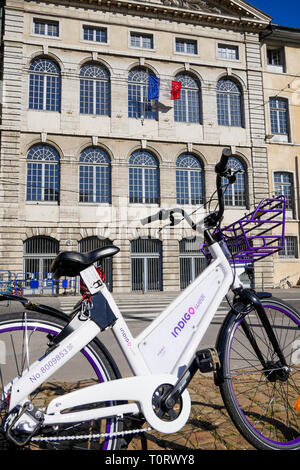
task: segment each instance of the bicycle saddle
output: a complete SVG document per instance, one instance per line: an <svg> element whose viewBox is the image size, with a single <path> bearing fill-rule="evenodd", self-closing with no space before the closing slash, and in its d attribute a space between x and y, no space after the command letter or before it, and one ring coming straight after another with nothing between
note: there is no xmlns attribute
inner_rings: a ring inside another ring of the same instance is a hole
<svg viewBox="0 0 300 470"><path fill-rule="evenodd" d="M86 253L81 253L73 251L65 251L58 254L51 264L50 271L54 273L54 279L58 279L63 276L73 277L79 275L80 272L94 263L100 261L104 258L110 257L118 253L120 250L119 248L113 245L109 245Z"/></svg>

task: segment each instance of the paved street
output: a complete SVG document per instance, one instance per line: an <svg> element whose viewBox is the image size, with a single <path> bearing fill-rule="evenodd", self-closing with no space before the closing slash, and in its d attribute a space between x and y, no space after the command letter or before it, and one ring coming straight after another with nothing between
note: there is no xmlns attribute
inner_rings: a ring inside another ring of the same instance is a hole
<svg viewBox="0 0 300 470"><path fill-rule="evenodd" d="M138 450L146 445L149 450L166 450L185 451L189 449L218 450L239 450L252 448L240 435L232 424L227 414L220 395L218 387L215 386L211 375L197 373L189 386L189 391L192 402L192 409L189 421L181 431L172 435L167 435L155 432L146 433L144 441L136 436L130 443L130 450ZM142 295L116 295L115 299L134 336L147 326L168 304L178 293L160 293L154 294ZM132 374L116 343L110 330L100 334L101 339L113 356L123 376ZM213 321L201 343L200 347L214 346L216 336L228 309L226 300L221 305ZM48 304L61 309L68 313L80 297L70 296L64 297L40 298L31 299L44 304ZM300 310L300 289L289 289L285 290L272 290L274 297L278 297ZM20 305L11 305L7 307L2 305L1 311L14 310Z"/></svg>
<svg viewBox="0 0 300 470"><path fill-rule="evenodd" d="M115 294L114 298L130 329L133 335L136 336L149 325L151 321L159 315L180 292L158 292L149 294ZM212 322L201 342L198 348L214 347L218 332L229 308L226 300L224 300L221 305ZM115 359L123 376L131 375L131 371L110 330L100 333L100 338ZM78 302L81 296L71 296L33 297L29 297L34 301L44 304L49 305L62 310L68 314L72 311L73 306ZM293 289L275 289L271 290L272 294L289 303L300 311L300 289L295 288ZM2 302L0 312L19 310L21 304L14 302L8 307Z"/></svg>
<svg viewBox="0 0 300 470"><path fill-rule="evenodd" d="M252 446L242 437L233 425L224 406L218 387L215 386L212 375L197 373L188 388L192 403L191 415L189 421L180 432L170 435L163 434L156 432L145 433L143 442L138 435L130 442L129 450L140 450L143 446L150 450L170 450L178 452L191 449L210 450L253 450ZM160 293L155 294L141 295L121 295L114 297L133 334L137 334L148 325L150 321L158 315L177 294ZM213 321L201 343L201 347L214 346L217 334L228 309L227 301L223 301ZM130 374L130 370L112 339L111 332L106 332L101 335L101 338L117 360L118 365L124 375ZM280 298L300 310L300 289L288 289L284 290L272 290L273 296ZM69 298L64 298L60 300L61 307L68 311L73 304L73 300Z"/></svg>
<svg viewBox="0 0 300 470"><path fill-rule="evenodd" d="M164 292L159 292L150 294L122 294L113 296L133 335L136 336L149 325L149 323L159 315L180 292L174 292L170 293ZM213 347L223 320L229 309L226 299L221 304L221 305L205 335L203 338L199 347ZM101 333L101 339L116 359L122 374L125 375L132 374L123 356L110 331ZM300 311L300 289L294 289L274 289L271 291L274 297L278 297L289 303ZM81 297L68 296L51 299L55 304L57 308L61 308L65 313L70 313L74 305ZM45 298L40 303L47 303Z"/></svg>

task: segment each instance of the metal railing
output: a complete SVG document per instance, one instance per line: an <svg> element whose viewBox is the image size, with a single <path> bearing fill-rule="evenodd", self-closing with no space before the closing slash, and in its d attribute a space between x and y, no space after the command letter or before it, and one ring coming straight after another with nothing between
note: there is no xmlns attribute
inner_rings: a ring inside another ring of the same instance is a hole
<svg viewBox="0 0 300 470"><path fill-rule="evenodd" d="M9 293L21 296L36 295L55 295L67 293L70 294L77 294L79 291L79 282L78 278L73 278L54 280L52 277L52 273L33 273L13 273L8 270L0 270L0 294Z"/></svg>

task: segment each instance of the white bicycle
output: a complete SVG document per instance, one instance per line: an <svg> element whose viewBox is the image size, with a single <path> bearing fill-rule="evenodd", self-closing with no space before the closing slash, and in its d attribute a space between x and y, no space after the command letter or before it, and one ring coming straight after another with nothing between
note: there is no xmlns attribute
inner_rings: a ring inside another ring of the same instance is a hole
<svg viewBox="0 0 300 470"><path fill-rule="evenodd" d="M285 204L284 197L266 199L250 214L225 229L219 228L224 209L222 181L234 182L234 176L226 167L230 152L226 148L216 168L219 210L206 217L204 233L206 244L203 249L211 263L138 337L133 337L116 304L93 263L120 251L116 246L104 247L88 253L61 252L51 265L56 277L81 275L85 289L82 301L71 318L58 310L12 295L2 295L1 300L18 300L25 307L21 313L0 314L1 406L1 448L22 447L30 449L125 449L134 434L150 428L163 433L177 433L186 423L190 417L191 403L187 387L197 371L214 373L215 382L220 388L224 403L233 422L242 435L257 449L300 449L299 419L300 401L300 341L299 334L300 316L294 309L267 294L244 288L237 274L237 265L253 262L277 251L283 245ZM231 306L220 330L215 348L198 351L199 345L221 302L231 289L233 296ZM121 378L117 365L97 336L107 328L111 328L132 370L132 377Z"/></svg>

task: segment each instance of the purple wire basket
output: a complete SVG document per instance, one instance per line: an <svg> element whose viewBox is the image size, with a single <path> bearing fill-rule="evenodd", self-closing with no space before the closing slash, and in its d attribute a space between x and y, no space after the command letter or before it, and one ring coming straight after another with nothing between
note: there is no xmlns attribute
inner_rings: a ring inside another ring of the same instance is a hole
<svg viewBox="0 0 300 470"><path fill-rule="evenodd" d="M231 262L241 264L248 264L253 263L277 252L284 248L285 221L286 199L284 195L279 197L269 198L262 200L255 210L232 224L220 229L217 229L214 233L219 241L224 240L226 243L231 255ZM202 245L202 250L208 261L211 261L211 256L206 245Z"/></svg>

